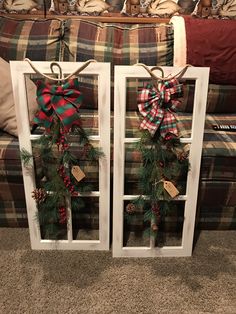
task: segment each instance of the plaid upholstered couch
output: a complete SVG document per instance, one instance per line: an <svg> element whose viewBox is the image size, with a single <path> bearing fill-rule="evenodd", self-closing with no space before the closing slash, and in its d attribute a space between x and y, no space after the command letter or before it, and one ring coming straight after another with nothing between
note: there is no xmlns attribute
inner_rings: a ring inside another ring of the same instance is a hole
<svg viewBox="0 0 236 314"><path fill-rule="evenodd" d="M135 25L124 25L100 24L72 19L65 20L51 19L41 21L27 20L23 21L0 17L0 57L6 60L22 60L26 57L32 60L61 61L85 61L91 58L101 61L111 62L112 66L118 64L132 64L140 62L150 65L171 66L173 62L173 27L169 24ZM236 98L236 86L210 84L209 89L206 124L202 157L201 176L199 190L199 207L197 221L199 228L206 229L212 228L227 229L236 228L236 133L224 132L215 132L212 128L212 124L236 124L236 109L233 105ZM17 137L12 136L0 130L0 226L27 227L27 216L26 211L18 141ZM130 82L129 91L127 95L127 132L133 134L137 124L136 103L137 84ZM189 132L191 125L190 115L193 97L193 89L189 85L186 89L183 104L183 113L179 114L180 128L185 135ZM135 161L132 152L127 151L126 158L126 179L128 186L132 187L132 183L137 181L137 169L140 163ZM87 81L82 82L88 109L94 112L93 103L96 96L96 90ZM93 121L87 127L96 127Z"/></svg>

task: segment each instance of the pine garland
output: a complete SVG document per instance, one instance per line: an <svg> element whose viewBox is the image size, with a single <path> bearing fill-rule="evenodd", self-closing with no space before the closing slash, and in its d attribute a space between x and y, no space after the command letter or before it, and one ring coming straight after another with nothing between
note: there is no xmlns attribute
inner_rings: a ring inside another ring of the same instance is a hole
<svg viewBox="0 0 236 314"><path fill-rule="evenodd" d="M173 138L168 141L164 140L157 132L154 137L150 136L148 132L144 131L141 135L141 139L137 144L137 150L141 153L142 159L142 165L139 171L139 178L138 185L141 195L131 203L135 207L143 210L144 214L144 222L148 222L150 226L144 233L156 237L161 220L171 211L176 210L176 204L172 202L173 198L169 194L164 187L164 181L171 181L180 191L183 187L177 180L185 181L189 166L189 162L183 146L178 138ZM126 209L125 217L129 216L128 221L132 220L130 213ZM186 158L180 158L180 156L184 155ZM135 208L131 214L135 214Z"/></svg>
<svg viewBox="0 0 236 314"><path fill-rule="evenodd" d="M125 218L128 222L135 216L135 212L142 210L144 214L144 222L150 226L145 230L145 234L150 236L156 237L161 221L170 211L174 211L177 207L173 199L183 189L182 182L186 182L187 173L189 169L188 152L185 145L181 143L177 135L178 134L175 116L171 112L176 110L179 103L178 97L182 97L182 87L175 78L171 81L162 83L160 90L149 84L140 93L138 99L139 102L138 107L140 112L144 119L140 125L142 130L140 138L137 144L136 149L140 152L142 161L142 166L140 167L138 187L141 192L140 196L128 205L129 208L133 204L132 216L126 207Z"/></svg>
<svg viewBox="0 0 236 314"><path fill-rule="evenodd" d="M143 210L144 214L144 220L150 227L145 232L146 235L158 236L157 235L158 228L162 219L170 212L176 210L176 204L172 202L173 198L169 194L164 187L164 182L169 181L173 183L179 191L183 190L183 186L182 182L186 181L186 177L189 167L189 162L183 146L178 138L173 138L166 142L157 132L154 137L150 136L148 132L144 131L141 135L141 138L136 147L137 150L141 153L142 165L139 171L139 179L138 186L141 192L141 195L131 203L135 207ZM126 210L125 217L129 222L133 219L128 210ZM180 158L183 154L186 158ZM134 208L132 214L136 214Z"/></svg>
<svg viewBox="0 0 236 314"><path fill-rule="evenodd" d="M42 203L36 199L38 211L38 218L44 238L56 239L60 238L63 227L67 222L65 215L67 215L66 210L66 199L79 193L89 192L92 190L92 186L82 181L78 182L71 173L71 166L78 165L79 161L78 158L71 153L69 147L69 139L65 138L66 148L67 149L57 150L57 141L61 136L56 137L55 134L51 136L44 134L38 140L34 141L34 149L40 157L44 177L39 184L40 188L46 191L47 195ZM79 146L83 148L83 153L81 158L92 161L96 161L104 155L101 150L96 148L90 143L89 138L85 131L80 128L76 127L73 130L73 135L78 135ZM73 197L71 199L71 207L72 211L78 210L84 205L83 198ZM24 165L27 166L33 156L29 154L26 150L22 150L21 155ZM64 209L64 219L62 219L62 209ZM65 170L62 175L61 169ZM61 124L59 120L57 124ZM35 189L32 193L36 193Z"/></svg>
<svg viewBox="0 0 236 314"><path fill-rule="evenodd" d="M42 238L51 239L59 239L64 236L66 229L68 213L67 212L67 200L69 199L71 203L71 211L79 210L84 204L82 198L76 197L79 193L90 192L93 187L84 180L75 176L72 172L72 167L79 167L80 160L97 161L104 155L102 151L91 144L88 133L83 129L79 114L76 120L71 125L70 129L66 130L62 120L57 114L53 114L53 118L51 122L50 129L45 128L45 132L37 140L33 141L33 149L34 155L40 156L40 160L42 169L42 174L41 179L37 184L37 188L31 193L36 202L38 210L38 219L41 229L41 234ZM71 135L76 136L77 143L77 147L81 154L79 159L72 153L70 148L71 140ZM21 152L21 157L25 167L29 166L33 156L23 149ZM47 116L45 120L41 118L41 124L46 123ZM41 109L40 114L44 114Z"/></svg>

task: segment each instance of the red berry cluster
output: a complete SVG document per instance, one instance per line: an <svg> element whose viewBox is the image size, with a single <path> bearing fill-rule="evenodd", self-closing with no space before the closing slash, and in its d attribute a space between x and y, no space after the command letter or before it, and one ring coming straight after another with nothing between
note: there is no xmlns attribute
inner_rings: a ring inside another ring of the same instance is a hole
<svg viewBox="0 0 236 314"><path fill-rule="evenodd" d="M68 144L63 131L61 131L61 132L58 139L56 143L59 151L60 149L62 152L68 149L69 148L69 144Z"/></svg>
<svg viewBox="0 0 236 314"><path fill-rule="evenodd" d="M59 174L63 180L64 183L67 188L70 192L72 194L73 194L75 190L74 186L71 181L69 176L67 175L65 171L65 167L62 165L61 164L58 170Z"/></svg>
<svg viewBox="0 0 236 314"><path fill-rule="evenodd" d="M164 140L167 141L171 140L174 136L173 134L169 133L165 135Z"/></svg>
<svg viewBox="0 0 236 314"><path fill-rule="evenodd" d="M59 217L60 215L59 222L61 224L65 224L67 222L67 218L66 209L64 206L61 206L59 209Z"/></svg>
<svg viewBox="0 0 236 314"><path fill-rule="evenodd" d="M153 232L157 232L159 229L160 219L161 221L160 209L158 205L153 205L151 209L154 214L155 214L156 218L152 223L151 221L151 228Z"/></svg>

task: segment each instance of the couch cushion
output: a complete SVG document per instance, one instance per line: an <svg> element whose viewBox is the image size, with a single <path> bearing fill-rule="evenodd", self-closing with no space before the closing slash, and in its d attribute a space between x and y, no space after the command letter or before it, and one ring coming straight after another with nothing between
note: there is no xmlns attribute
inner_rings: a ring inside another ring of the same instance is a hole
<svg viewBox="0 0 236 314"><path fill-rule="evenodd" d="M208 113L220 113L224 114L229 113L236 113L236 105L235 101L236 97L236 85L227 85L209 84L208 91L206 111ZM194 92L195 88L194 85L186 84L184 87L184 97L182 100L182 104L180 110L186 112L192 112L193 106Z"/></svg>
<svg viewBox="0 0 236 314"><path fill-rule="evenodd" d="M199 204L201 208L199 219L201 228L212 228L227 229L235 227L236 221L232 218L235 214L236 176L236 156L219 156L211 157L203 156L201 168L201 179ZM1 186L0 193L0 226L24 227L27 226L27 218L25 202L19 150L18 140L4 132L0 132L0 182ZM135 151L130 149L126 154L125 174L126 184L137 192L137 175L140 164L140 157ZM87 118L87 126L96 126L96 112L90 114L90 123ZM89 166L88 170L90 173L92 181L97 181L97 169ZM79 217L81 224L81 218L83 223L90 224L86 217L87 213ZM226 137L230 134L221 131L222 136ZM91 226L95 227L97 219L94 220ZM215 203L215 194L219 196ZM128 117L127 123L133 120ZM173 221L173 226L176 226L175 221ZM168 226L171 224L168 221ZM95 173L93 169L96 169Z"/></svg>
<svg viewBox="0 0 236 314"><path fill-rule="evenodd" d="M26 208L25 200L15 201L11 200L7 201L0 200L0 227L28 227L27 213Z"/></svg>
<svg viewBox="0 0 236 314"><path fill-rule="evenodd" d="M218 181L222 180L226 181L231 182L236 180L236 157L234 156L203 156L201 166L201 180L209 181Z"/></svg>
<svg viewBox="0 0 236 314"><path fill-rule="evenodd" d="M236 114L207 114L206 118L204 135L203 152L203 156L209 156L213 157L217 156L224 157L236 157L236 132L232 132L218 131L213 130L212 126L216 124L231 124L236 125ZM138 112L126 112L126 137L139 137L140 135L139 126L141 121ZM180 137L189 137L191 134L192 118L192 114L186 113L178 113L176 116L178 120L177 125L179 132Z"/></svg>
<svg viewBox="0 0 236 314"><path fill-rule="evenodd" d="M208 156L215 157L213 156L228 157L236 157L236 132L215 131L212 127L214 125L225 125L229 124L236 125L236 114L207 114L206 117L204 136L203 151L203 156ZM180 131L180 135L186 137L190 135L190 131L192 122L191 115L185 114L180 114L179 117L180 122L178 125Z"/></svg>
<svg viewBox="0 0 236 314"><path fill-rule="evenodd" d="M59 60L60 46L60 42L59 38L60 34L61 21L56 19L42 20L17 20L1 17L0 20L0 56L7 61L12 60L22 60L26 57L32 60L39 61L48 61Z"/></svg>
<svg viewBox="0 0 236 314"><path fill-rule="evenodd" d="M232 182L212 181L202 181L201 184L201 191L200 195L199 202L204 202L204 205L207 206L213 207L214 205L217 206L235 207L236 201L236 182Z"/></svg>
<svg viewBox="0 0 236 314"><path fill-rule="evenodd" d="M4 132L0 131L0 197L0 226L8 227L27 227L28 224L27 219L26 208L23 183L21 163L20 159L18 139Z"/></svg>
<svg viewBox="0 0 236 314"><path fill-rule="evenodd" d="M211 229L216 230L216 229L223 230L235 230L236 228L236 208L234 204L234 206L230 206L218 205L214 204L210 207L209 204L205 205L203 199L201 202L201 207L200 212L197 219L197 223L198 229L207 229L207 230ZM216 193L215 192L219 193L219 190L216 191L213 186L213 193ZM205 187L201 187L202 190ZM236 193L235 189L233 192Z"/></svg>
<svg viewBox="0 0 236 314"><path fill-rule="evenodd" d="M24 193L22 173L19 146L18 139L11 136L6 133L0 131L0 181L1 185L0 194L0 201L7 200L13 200L11 201L20 200L24 200Z"/></svg>
<svg viewBox="0 0 236 314"><path fill-rule="evenodd" d="M158 65L162 66L167 65L171 66L173 63L173 30L172 25L168 24L134 25L125 24L116 25L104 23L97 23L73 19L66 21L64 40L66 44L64 50L64 61L78 61L83 62L89 59L95 59L100 62L111 62L111 84L112 88L111 93L111 102L113 102L113 74L115 65L131 65L140 62L150 65ZM97 83L95 78L91 79L80 77L81 85L85 94L90 95L87 101L92 105L97 102Z"/></svg>
<svg viewBox="0 0 236 314"><path fill-rule="evenodd" d="M64 54L65 60L76 61L85 61L91 58L101 62L111 62L112 67L120 64L125 65L133 64L137 62L142 62L151 65L172 65L173 55L173 30L172 26L168 24L136 25L118 25L89 22L81 20L76 20L68 20L65 26L67 29L64 39L67 43L71 54L66 53Z"/></svg>
<svg viewBox="0 0 236 314"><path fill-rule="evenodd" d="M236 113L236 106L235 102L236 96L236 85L227 85L209 84L208 91L206 111L208 113ZM152 82L147 80L141 79L137 80L132 78L127 79L128 84L126 99L127 112L128 111L136 110L137 104L138 90L144 86L148 83ZM191 82L183 82L184 96L181 100L182 100L179 110L185 112L192 112L193 108L194 93L195 89L195 85Z"/></svg>

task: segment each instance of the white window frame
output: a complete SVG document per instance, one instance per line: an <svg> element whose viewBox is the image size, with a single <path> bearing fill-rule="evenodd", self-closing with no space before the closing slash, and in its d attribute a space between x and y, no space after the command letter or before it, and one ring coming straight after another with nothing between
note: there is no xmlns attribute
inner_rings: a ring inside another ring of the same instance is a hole
<svg viewBox="0 0 236 314"><path fill-rule="evenodd" d="M72 230L72 218L69 198L67 208L68 212L67 235L67 240L48 240L41 238L39 224L36 218L37 214L37 208L35 200L32 198L31 193L36 187L35 178L35 169L32 161L32 171L30 171L22 164L23 179L24 185L30 236L31 245L32 249L39 250L61 249L64 250L109 250L109 244L110 196L110 63L104 63L92 62L79 74L86 75L97 75L98 81L98 108L99 130L98 135L89 137L91 141L98 142L100 147L106 156L99 159L99 190L84 194L80 197L99 197L99 240L74 240ZM25 149L32 155L32 141L39 137L31 134L30 130L27 103L25 75L34 74L35 72L27 61L11 61L10 63L14 98L15 102L19 142L20 150ZM84 64L79 62L59 62L62 72L68 75ZM50 66L50 62L41 62L33 62L34 68L43 73L47 74L51 73Z"/></svg>
<svg viewBox="0 0 236 314"><path fill-rule="evenodd" d="M190 79L195 81L195 89L191 136L188 138L182 138L181 142L190 144L189 162L191 166L187 176L186 194L178 196L174 200L185 201L183 228L182 235L182 242L180 246L171 246L155 247L155 241L154 237L150 236L150 246L123 247L124 211L124 200L134 200L138 195L124 195L125 148L125 144L137 142L139 138L129 138L125 137L126 94L126 84L128 78L150 78L149 74L143 67L135 65L136 66L115 66L114 98L114 155L113 210L113 257L146 257L169 256L192 256L192 251L196 212L200 169L202 148L204 130L209 73L209 68L191 67L189 66L182 79ZM173 75L179 73L182 68L178 67L161 67L164 71L164 76Z"/></svg>

